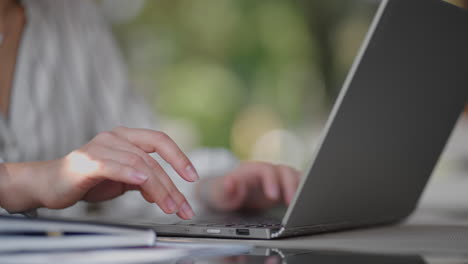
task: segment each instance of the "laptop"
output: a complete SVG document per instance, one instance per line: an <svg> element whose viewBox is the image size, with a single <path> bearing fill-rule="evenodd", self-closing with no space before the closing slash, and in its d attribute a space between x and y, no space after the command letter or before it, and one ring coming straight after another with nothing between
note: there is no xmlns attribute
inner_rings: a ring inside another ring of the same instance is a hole
<svg viewBox="0 0 468 264"><path fill-rule="evenodd" d="M199 219L168 224L145 223L160 235L271 239L396 222L403 220L413 211L458 118L463 110L468 93L468 12L441 0L383 0L380 5L360 50L351 68L329 117L309 169L303 177L294 199L282 218L251 221L247 219L230 220L225 218L218 222L211 219Z"/></svg>

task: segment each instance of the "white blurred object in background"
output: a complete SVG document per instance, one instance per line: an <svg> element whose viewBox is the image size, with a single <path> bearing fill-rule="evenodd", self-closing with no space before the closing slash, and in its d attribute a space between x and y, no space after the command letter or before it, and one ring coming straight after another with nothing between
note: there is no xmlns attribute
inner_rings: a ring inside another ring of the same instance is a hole
<svg viewBox="0 0 468 264"><path fill-rule="evenodd" d="M301 139L293 132L285 129L277 129L269 131L260 137L252 148L250 159L271 162L277 164L284 164L298 169L302 168L308 157Z"/></svg>

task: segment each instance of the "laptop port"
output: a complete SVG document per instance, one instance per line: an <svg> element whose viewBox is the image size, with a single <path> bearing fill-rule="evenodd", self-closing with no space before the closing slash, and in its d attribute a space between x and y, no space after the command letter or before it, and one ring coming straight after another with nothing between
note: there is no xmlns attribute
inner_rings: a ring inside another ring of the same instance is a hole
<svg viewBox="0 0 468 264"><path fill-rule="evenodd" d="M236 234L239 235L246 236L250 235L250 233L249 229L236 229Z"/></svg>

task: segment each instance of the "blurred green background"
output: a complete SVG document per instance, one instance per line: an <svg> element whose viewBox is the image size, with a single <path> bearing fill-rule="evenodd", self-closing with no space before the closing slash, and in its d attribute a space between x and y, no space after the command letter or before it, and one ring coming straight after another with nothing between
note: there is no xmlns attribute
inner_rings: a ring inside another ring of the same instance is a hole
<svg viewBox="0 0 468 264"><path fill-rule="evenodd" d="M229 149L240 159L251 159L285 163L300 168L305 167L314 143L372 19L379 1L361 0L203 0L132 0L104 0L99 2L106 16L110 21L128 64L132 85L142 93L153 107L160 121L161 129L168 133L187 151L202 147L220 147Z"/></svg>

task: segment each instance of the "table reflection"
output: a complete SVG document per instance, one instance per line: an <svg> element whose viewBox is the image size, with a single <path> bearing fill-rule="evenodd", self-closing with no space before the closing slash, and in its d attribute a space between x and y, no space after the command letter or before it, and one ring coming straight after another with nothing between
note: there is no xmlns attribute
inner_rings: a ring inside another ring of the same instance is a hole
<svg viewBox="0 0 468 264"><path fill-rule="evenodd" d="M296 250L286 250L261 248L257 248L252 253L238 256L218 257L213 258L207 257L186 258L175 262L178 264L212 264L216 263L231 264L298 264L309 263L332 264L405 264L426 264L425 260L420 256L414 255L387 255L373 254L355 253L324 251Z"/></svg>

